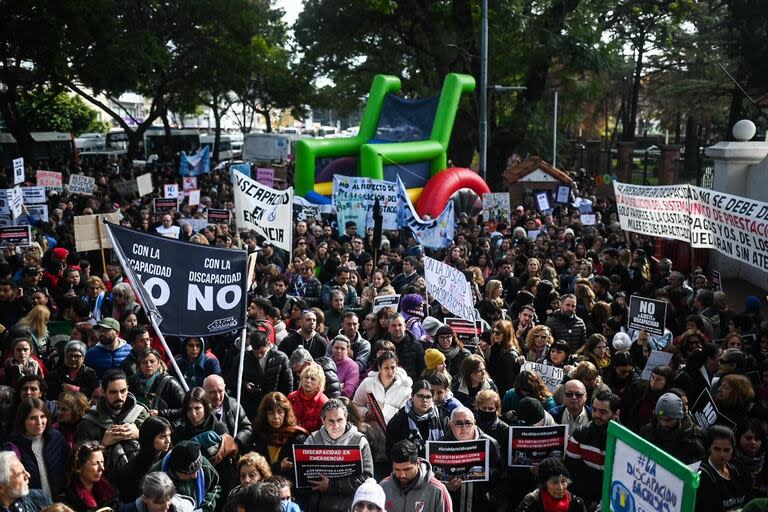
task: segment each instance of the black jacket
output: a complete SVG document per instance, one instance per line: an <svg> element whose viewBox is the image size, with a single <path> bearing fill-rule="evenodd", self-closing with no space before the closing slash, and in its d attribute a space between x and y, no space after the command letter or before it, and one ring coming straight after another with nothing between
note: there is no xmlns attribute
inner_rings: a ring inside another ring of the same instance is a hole
<svg viewBox="0 0 768 512"><path fill-rule="evenodd" d="M680 422L679 427L670 432L662 430L658 423L658 420L654 417L649 424L642 427L639 432L640 436L676 458L685 464L690 464L701 460L704 456L704 447L702 441L702 434L701 430L697 428L687 414Z"/></svg>
<svg viewBox="0 0 768 512"><path fill-rule="evenodd" d="M252 424L243 407L239 405L236 399L226 395L222 404L222 416L218 417L216 411L213 411L213 415L226 426L228 434L233 435L235 423L235 419L237 408L240 408L238 424L237 436L233 436L241 450L241 453L245 453L245 449L250 445L253 433L252 430Z"/></svg>
<svg viewBox="0 0 768 512"><path fill-rule="evenodd" d="M546 324L550 329L555 340L564 340L569 344L572 353L581 347L586 341L586 326L584 321L577 316L568 317L559 310L549 315Z"/></svg>
<svg viewBox="0 0 768 512"><path fill-rule="evenodd" d="M326 339L317 332L311 339L305 341L300 332L295 332L284 339L281 343L279 349L289 358L297 348L302 347L308 350L313 359L317 359L326 355L327 342Z"/></svg>
<svg viewBox="0 0 768 512"><path fill-rule="evenodd" d="M62 390L62 384L68 384L78 386L80 391L89 399L92 395L94 390L101 385L95 371L89 367L83 365L75 378L73 379L69 377L66 367L61 366L49 372L45 379L48 387L47 396L57 399Z"/></svg>
<svg viewBox="0 0 768 512"><path fill-rule="evenodd" d="M411 438L411 433L408 415L405 407L401 407L390 420L387 424L386 435L386 453L389 454L393 445L402 440L408 439L414 442L419 448L419 456L425 458L425 451L426 441L431 440L438 440L441 438L433 439L429 439L430 429L429 420L417 422L421 438ZM444 434L447 423L447 418L443 409L436 407L438 418Z"/></svg>
<svg viewBox="0 0 768 512"><path fill-rule="evenodd" d="M293 377L288 358L285 354L275 348L271 348L266 355L266 363L263 371L259 360L252 351L246 351L244 358L242 379L243 387L241 403L249 417L254 418L262 398L268 393L278 391L287 396L293 389ZM232 372L229 376L228 389L237 390L237 372ZM247 383L252 383L255 387L252 392L247 389Z"/></svg>
<svg viewBox="0 0 768 512"><path fill-rule="evenodd" d="M158 411L158 415L168 420L172 423L180 418L182 411L183 400L185 392L178 380L173 376L166 373L162 373L156 377L150 389L145 392L143 397L139 397L139 379L137 375L133 375L128 379L129 389L134 395L142 399L147 403L150 410L154 409Z"/></svg>
<svg viewBox="0 0 768 512"><path fill-rule="evenodd" d="M517 508L517 512L549 512L544 510L541 497L541 489L537 489L526 495ZM579 497L571 493L571 500L569 510L568 512L586 512L586 507L584 501Z"/></svg>
<svg viewBox="0 0 768 512"><path fill-rule="evenodd" d="M270 458L267 442L260 436L256 432L252 437L252 441L249 451L254 451L264 456L267 461L270 465L273 475L282 475L291 480L295 479L294 468L284 471L280 468L280 462L285 458L293 461L293 446L304 444L308 434L303 428L297 427L296 431L290 438L281 448L279 454L274 462Z"/></svg>
<svg viewBox="0 0 768 512"><path fill-rule="evenodd" d="M519 354L514 350L507 351L502 348L500 344L493 344L490 350L490 356L486 362L486 367L491 378L498 388L499 396L503 397L508 390L514 387L514 383L520 371L520 365L516 360Z"/></svg>
<svg viewBox="0 0 768 512"><path fill-rule="evenodd" d="M416 340L412 333L406 330L404 338L398 343L394 342L389 335L384 338L394 343L396 348L396 354L398 358L398 363L406 372L409 377L414 381L418 379L421 375L426 366L424 358L424 346L420 342Z"/></svg>

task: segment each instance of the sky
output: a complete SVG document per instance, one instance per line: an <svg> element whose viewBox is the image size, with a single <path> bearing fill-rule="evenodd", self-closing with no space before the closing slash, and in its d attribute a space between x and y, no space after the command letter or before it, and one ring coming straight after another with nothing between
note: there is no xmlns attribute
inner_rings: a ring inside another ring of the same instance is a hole
<svg viewBox="0 0 768 512"><path fill-rule="evenodd" d="M303 10L303 0L275 0L275 6L284 10L285 14L283 18L285 22L290 25L294 23L297 18L299 13Z"/></svg>

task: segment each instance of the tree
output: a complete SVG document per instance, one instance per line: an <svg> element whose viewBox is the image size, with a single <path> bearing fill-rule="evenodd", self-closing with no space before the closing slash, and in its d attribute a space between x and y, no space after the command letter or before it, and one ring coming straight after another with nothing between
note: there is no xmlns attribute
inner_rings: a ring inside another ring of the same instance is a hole
<svg viewBox="0 0 768 512"><path fill-rule="evenodd" d="M81 98L57 91L46 90L23 93L17 107L18 114L24 121L28 129L32 131L54 131L72 133L76 135L86 132L106 132L109 128L108 124L98 120L98 113L86 105Z"/></svg>

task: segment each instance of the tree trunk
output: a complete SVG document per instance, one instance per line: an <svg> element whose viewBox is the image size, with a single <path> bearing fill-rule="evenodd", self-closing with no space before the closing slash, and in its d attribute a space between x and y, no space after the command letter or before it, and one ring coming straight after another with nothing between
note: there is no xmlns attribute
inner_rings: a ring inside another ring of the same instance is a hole
<svg viewBox="0 0 768 512"><path fill-rule="evenodd" d="M214 141L212 149L211 157L213 161L218 163L219 159L219 150L220 144L221 128L220 123L222 114L220 111L217 97L213 95L211 108L213 113L215 125L214 128Z"/></svg>
<svg viewBox="0 0 768 512"><path fill-rule="evenodd" d="M15 86L11 86L4 93L0 94L0 112L6 124L8 130L15 138L19 154L17 155L8 155L9 159L16 158L20 156L24 157L26 164L30 165L34 163L34 141L28 128L22 120L18 117L16 109L16 102L18 98Z"/></svg>
<svg viewBox="0 0 768 512"><path fill-rule="evenodd" d="M631 94L628 112L626 117L627 121L623 128L622 137L622 141L634 141L637 121L637 114L639 103L639 94L641 86L644 54L644 47L642 43L637 47L637 56L633 76ZM640 41L645 41L645 34L640 34Z"/></svg>

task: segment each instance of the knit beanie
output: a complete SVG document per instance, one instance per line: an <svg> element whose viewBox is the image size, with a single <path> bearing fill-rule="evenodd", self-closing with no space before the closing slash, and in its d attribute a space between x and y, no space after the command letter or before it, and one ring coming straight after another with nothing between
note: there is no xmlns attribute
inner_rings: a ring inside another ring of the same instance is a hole
<svg viewBox="0 0 768 512"><path fill-rule="evenodd" d="M654 412L657 417L665 417L675 419L682 419L684 415L683 404L681 399L676 395L672 393L664 393L658 400Z"/></svg>
<svg viewBox="0 0 768 512"><path fill-rule="evenodd" d="M624 352L629 350L632 344L632 340L630 338L627 333L621 332L617 332L614 336L612 342L613 347L616 352Z"/></svg>
<svg viewBox="0 0 768 512"><path fill-rule="evenodd" d="M422 308L423 301L423 297L418 294L407 294L401 299L400 306L400 310L411 315L416 316L422 318L424 317L424 312Z"/></svg>
<svg viewBox="0 0 768 512"><path fill-rule="evenodd" d="M425 351L424 359L428 370L435 370L439 365L444 364L446 359L444 354L438 350L433 348L430 348Z"/></svg>
<svg viewBox="0 0 768 512"><path fill-rule="evenodd" d="M173 448L170 454L168 465L169 470L174 473L194 473L198 471L202 465L202 456L199 444L191 441L182 441Z"/></svg>

